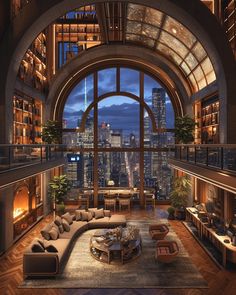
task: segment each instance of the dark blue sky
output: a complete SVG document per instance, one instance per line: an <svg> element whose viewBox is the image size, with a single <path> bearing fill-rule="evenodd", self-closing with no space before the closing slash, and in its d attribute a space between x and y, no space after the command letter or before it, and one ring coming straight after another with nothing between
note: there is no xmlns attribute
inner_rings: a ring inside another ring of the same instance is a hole
<svg viewBox="0 0 236 295"><path fill-rule="evenodd" d="M104 121L111 124L111 128L118 129L123 129L125 133L135 132L136 134L139 129L139 110L138 103L129 97L119 96L112 96L101 101L98 106L99 110L99 124ZM76 128L78 119L80 118L81 110L84 111L89 104L93 101L93 76L91 75L83 80L73 89L68 97L65 107L63 116L67 123L67 128ZM139 72L131 69L121 68L121 79L120 83L121 91L126 91L139 96ZM98 72L98 94L99 96L108 92L115 91L116 89L116 70L112 68L110 69L106 69ZM145 74L144 85L144 93L145 101L150 107L152 102L152 89L160 87L160 85L153 79ZM167 96L166 98L167 128L173 128L174 124L174 114L171 102Z"/></svg>

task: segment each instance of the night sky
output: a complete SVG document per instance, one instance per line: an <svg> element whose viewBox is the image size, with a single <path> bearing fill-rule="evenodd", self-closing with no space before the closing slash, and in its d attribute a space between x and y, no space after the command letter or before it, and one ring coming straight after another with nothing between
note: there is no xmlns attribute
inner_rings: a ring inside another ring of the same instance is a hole
<svg viewBox="0 0 236 295"><path fill-rule="evenodd" d="M119 96L112 96L101 101L98 105L98 115L99 125L102 122L110 123L112 129L123 129L124 133L128 134L132 132L138 133L139 127L139 107L138 103L129 97ZM71 92L66 103L63 117L67 124L67 128L74 128L77 126L77 122L82 113L86 108L93 100L93 76L91 75L80 82ZM134 70L121 68L121 80L120 78L121 91L126 91L139 96L139 72ZM98 94L99 96L108 92L115 91L116 89L116 69L113 68L104 70L98 72ZM144 93L145 101L150 107L152 102L152 88L159 88L160 86L156 81L145 74L144 85ZM167 128L174 128L174 114L171 102L167 96L166 102L166 106Z"/></svg>

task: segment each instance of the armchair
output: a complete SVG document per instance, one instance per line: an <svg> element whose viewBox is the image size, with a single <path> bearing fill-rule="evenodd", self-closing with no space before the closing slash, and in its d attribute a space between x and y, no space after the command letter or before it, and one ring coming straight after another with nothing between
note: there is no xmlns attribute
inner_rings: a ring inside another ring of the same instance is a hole
<svg viewBox="0 0 236 295"><path fill-rule="evenodd" d="M165 224L151 224L149 227L149 233L152 239L155 240L163 240L167 234L168 234L169 230L168 226Z"/></svg>
<svg viewBox="0 0 236 295"><path fill-rule="evenodd" d="M170 263L175 260L179 252L179 248L177 243L175 241L159 240L161 241L157 241L157 245L155 257L157 261L165 263Z"/></svg>

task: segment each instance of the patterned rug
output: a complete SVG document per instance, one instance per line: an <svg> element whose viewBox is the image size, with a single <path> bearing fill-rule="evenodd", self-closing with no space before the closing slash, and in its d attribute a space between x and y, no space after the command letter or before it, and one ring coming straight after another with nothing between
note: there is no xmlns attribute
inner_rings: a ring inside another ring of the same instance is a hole
<svg viewBox="0 0 236 295"><path fill-rule="evenodd" d="M168 240L174 240L179 244L180 252L175 262L169 264L165 264L156 262L154 257L155 253L155 242L150 239L148 231L149 224L155 222L147 221L137 221L133 220L128 222L128 224L137 226L140 230L142 238L142 252L140 256L134 260L125 264L121 264L111 265L98 261L91 256L89 248L90 237L97 230L89 230L84 233L76 240L71 252L69 259L65 267L63 274L55 278L45 279L25 279L18 288L207 288L207 283L192 262L189 256L178 237L171 228L166 238Z"/></svg>

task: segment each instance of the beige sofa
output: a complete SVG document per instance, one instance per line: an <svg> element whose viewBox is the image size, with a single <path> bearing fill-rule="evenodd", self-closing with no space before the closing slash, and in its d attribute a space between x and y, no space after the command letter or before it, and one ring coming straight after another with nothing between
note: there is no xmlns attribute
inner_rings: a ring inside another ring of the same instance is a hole
<svg viewBox="0 0 236 295"><path fill-rule="evenodd" d="M104 217L97 219L93 218L92 220L88 221L78 221L74 220L70 227L70 232L63 231L65 232L59 234L59 238L55 240L50 240L46 242L49 244L55 246L58 252L54 253L44 252L38 252L36 253L32 251L32 243L25 251L23 257L23 272L24 276L32 276L36 277L49 276L53 276L57 275L61 273L69 255L73 242L80 234L89 229L100 228L113 228L119 226L126 226L126 217L123 215L113 215L109 217Z"/></svg>

